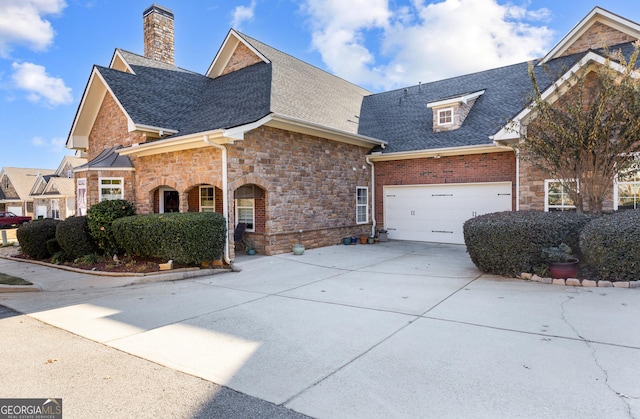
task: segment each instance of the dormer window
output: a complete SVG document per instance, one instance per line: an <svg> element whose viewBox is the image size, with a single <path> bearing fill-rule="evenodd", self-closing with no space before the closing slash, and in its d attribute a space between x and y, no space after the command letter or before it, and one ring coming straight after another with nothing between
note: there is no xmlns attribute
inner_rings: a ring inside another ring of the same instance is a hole
<svg viewBox="0 0 640 419"><path fill-rule="evenodd" d="M454 112L453 108L444 108L446 109L441 109L437 111L437 124L440 126L444 126L453 124L453 112Z"/></svg>
<svg viewBox="0 0 640 419"><path fill-rule="evenodd" d="M466 94L455 96L432 102L427 103L427 107L432 109L433 121L433 131L438 132L455 130L461 127L465 119L468 115L479 96L480 97L486 90L482 90Z"/></svg>

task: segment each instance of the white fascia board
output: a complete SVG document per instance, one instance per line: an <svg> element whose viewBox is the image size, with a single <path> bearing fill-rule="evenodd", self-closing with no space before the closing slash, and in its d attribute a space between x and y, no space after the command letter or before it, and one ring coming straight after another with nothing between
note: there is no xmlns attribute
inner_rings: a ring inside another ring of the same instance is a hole
<svg viewBox="0 0 640 419"><path fill-rule="evenodd" d="M237 140L244 140L244 134L247 132L257 128L268 123L272 119L272 115L270 114L252 123L247 124L227 129L224 130L223 135L226 138Z"/></svg>
<svg viewBox="0 0 640 419"><path fill-rule="evenodd" d="M506 147L495 144L487 144L481 145L459 147L451 147L435 149L419 150L390 153L373 153L368 155L369 159L374 162L381 161L389 161L415 159L444 157L451 156L469 155L500 152L512 151L511 147Z"/></svg>
<svg viewBox="0 0 640 419"><path fill-rule="evenodd" d="M435 108L454 104L458 103L462 103L466 104L467 102L480 96L485 93L485 89L480 91L476 92L466 95L456 97L439 101L428 103L427 106L429 108Z"/></svg>
<svg viewBox="0 0 640 419"><path fill-rule="evenodd" d="M119 71L127 72L136 75L132 68L122 55L119 49L116 49L109 65L109 68L118 70Z"/></svg>
<svg viewBox="0 0 640 419"><path fill-rule="evenodd" d="M211 130L213 131L203 132L191 135L160 140L153 141L146 143L133 145L115 150L118 154L123 155L147 156L175 151L206 147L208 146L203 140L204 136L212 140L223 138L223 130Z"/></svg>
<svg viewBox="0 0 640 419"><path fill-rule="evenodd" d="M630 35L640 39L640 25L636 23L599 7L594 7L588 15L584 17L581 21L572 28L572 30L559 41L540 62L538 65L542 65L550 60L559 56L565 51L581 36L589 29L588 23L593 20L598 21L619 31Z"/></svg>
<svg viewBox="0 0 640 419"><path fill-rule="evenodd" d="M134 125L129 127L129 132L139 131L144 132L148 132L157 133L161 135L173 135L179 132L173 129L147 125L141 124L132 124Z"/></svg>
<svg viewBox="0 0 640 419"><path fill-rule="evenodd" d="M239 43L243 43L247 47L262 60L266 63L270 63L270 60L257 50L245 40L243 38L240 34L233 29L231 29L227 35L205 75L211 78L215 78L219 76L228 63Z"/></svg>
<svg viewBox="0 0 640 419"><path fill-rule="evenodd" d="M35 192L38 188L40 184L40 183L44 181L44 177L42 175L38 175L38 177L34 183L29 193L29 196L35 196L40 195L35 193ZM45 191L46 189L46 184L45 186Z"/></svg>
<svg viewBox="0 0 640 419"><path fill-rule="evenodd" d="M80 128L79 123L81 118L88 118L94 120L97 115L99 108L97 101L101 103L106 91L106 84L98 72L96 67L94 66L86 86L72 125L70 133L65 146L70 149L88 149L88 137L91 129L84 127ZM101 97L93 100L89 105L88 100L92 95L100 95ZM101 83L101 86L97 84L95 83ZM82 130L82 132L77 131Z"/></svg>
<svg viewBox="0 0 640 419"><path fill-rule="evenodd" d="M558 91L569 82L571 77L582 68L592 64L606 65L608 60L604 57L594 52L589 52L584 57L568 70L549 87L545 91L541 93L542 100L549 100L552 104L562 92ZM490 138L496 141L504 141L519 138L521 126L521 122L532 112L531 107L527 106L508 123ZM622 72L624 69L622 65L614 61L609 60L609 66L616 71ZM640 73L636 72L631 76L636 78L640 77Z"/></svg>
<svg viewBox="0 0 640 419"><path fill-rule="evenodd" d="M366 136L356 134L308 122L297 118L276 114L272 114L271 120L264 125L315 136L349 144L368 147L373 146L380 146L384 148L388 144L386 141Z"/></svg>

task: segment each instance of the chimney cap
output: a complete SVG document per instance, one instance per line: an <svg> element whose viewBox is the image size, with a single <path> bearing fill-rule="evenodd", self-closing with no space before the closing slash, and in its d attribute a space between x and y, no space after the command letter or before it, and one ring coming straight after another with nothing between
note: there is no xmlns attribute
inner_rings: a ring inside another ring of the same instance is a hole
<svg viewBox="0 0 640 419"><path fill-rule="evenodd" d="M167 8L154 3L143 12L143 18L149 15L150 14L155 12L172 19L174 18L174 14L171 10Z"/></svg>

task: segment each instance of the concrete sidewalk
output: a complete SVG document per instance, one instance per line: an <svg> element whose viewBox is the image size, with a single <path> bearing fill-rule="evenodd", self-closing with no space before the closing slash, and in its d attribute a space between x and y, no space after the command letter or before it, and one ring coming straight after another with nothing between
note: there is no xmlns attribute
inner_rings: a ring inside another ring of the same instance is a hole
<svg viewBox="0 0 640 419"><path fill-rule="evenodd" d="M0 295L0 302L32 317L109 346L314 417L598 417L640 417L640 321L637 289L563 287L483 275L474 268L463 246L388 241L377 245L336 246L306 251L302 256L285 255L241 259L242 272L178 281L109 288L8 295Z"/></svg>

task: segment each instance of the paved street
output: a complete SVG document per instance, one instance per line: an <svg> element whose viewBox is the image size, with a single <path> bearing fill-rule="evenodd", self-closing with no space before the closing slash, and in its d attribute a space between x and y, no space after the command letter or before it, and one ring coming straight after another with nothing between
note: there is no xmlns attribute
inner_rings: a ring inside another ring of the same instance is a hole
<svg viewBox="0 0 640 419"><path fill-rule="evenodd" d="M29 315L1 320L3 333L20 326L17 319L42 322L70 332L88 348L77 353L95 353L96 365L111 365L110 353L131 354L167 374L179 374L198 381L202 393L215 383L302 414L320 418L458 417L640 418L640 309L638 289L565 287L483 275L475 269L462 246L389 241L378 245L336 246L306 251L303 256L243 257L238 264L243 271L184 280L112 287L103 279L77 278L82 287L64 290L0 295L0 303ZM26 264L34 278L73 286L57 277L70 274ZM88 402L65 399L65 412L71 417L81 417ZM83 386L94 372L79 368L68 379L69 386ZM24 264L0 259L1 273L27 272ZM141 397L130 402L141 406L148 392L158 401L160 392L144 384L138 387ZM56 355L36 351L25 356L41 363ZM166 416L193 417L192 406ZM38 344L65 349L46 336ZM196 392L193 398L212 401L216 399ZM106 370L97 372L95 377L115 374ZM41 329L67 333L38 323ZM181 390L167 386L165 390L173 395ZM152 417L143 410L136 417ZM57 360L47 367L63 365Z"/></svg>
<svg viewBox="0 0 640 419"><path fill-rule="evenodd" d="M199 378L154 363L78 336L0 306L0 340L2 344L0 351L3 361L2 373L3 379L0 385L0 397L33 398L61 397L63 401L63 418L225 418L258 417L298 419L304 416L262 400L248 396Z"/></svg>

